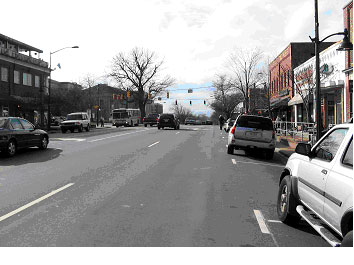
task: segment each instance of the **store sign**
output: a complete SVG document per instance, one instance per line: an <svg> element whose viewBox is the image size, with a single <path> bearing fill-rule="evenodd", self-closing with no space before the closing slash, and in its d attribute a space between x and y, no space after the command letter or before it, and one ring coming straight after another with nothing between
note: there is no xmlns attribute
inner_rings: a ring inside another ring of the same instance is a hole
<svg viewBox="0 0 354 265"><path fill-rule="evenodd" d="M320 73L326 75L330 75L334 70L334 69L333 65L327 64L323 64L320 68Z"/></svg>

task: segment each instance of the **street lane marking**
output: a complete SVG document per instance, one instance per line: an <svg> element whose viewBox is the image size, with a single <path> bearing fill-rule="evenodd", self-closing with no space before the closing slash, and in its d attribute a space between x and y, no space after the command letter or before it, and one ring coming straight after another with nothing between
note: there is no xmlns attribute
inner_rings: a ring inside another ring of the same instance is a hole
<svg viewBox="0 0 354 265"><path fill-rule="evenodd" d="M232 163L235 164L237 163L235 159L232 159Z"/></svg>
<svg viewBox="0 0 354 265"><path fill-rule="evenodd" d="M89 143L90 143L103 140L117 137L122 136L133 134L140 132L143 132L151 129L146 129L142 131L136 131L128 133L120 134L107 137L97 139L89 141Z"/></svg>
<svg viewBox="0 0 354 265"><path fill-rule="evenodd" d="M256 217L257 221L262 232L263 233L270 234L270 233L267 226L266 225L264 221L264 218L262 214L259 210L254 210L254 213Z"/></svg>
<svg viewBox="0 0 354 265"><path fill-rule="evenodd" d="M0 222L22 211L44 200L68 188L73 185L74 185L74 183L70 183L68 184L41 197L19 208L7 214L0 217Z"/></svg>
<svg viewBox="0 0 354 265"><path fill-rule="evenodd" d="M60 141L76 141L80 142L82 141L86 141L86 139L78 138L50 138L50 140L54 140L55 142L55 140Z"/></svg>
<svg viewBox="0 0 354 265"><path fill-rule="evenodd" d="M159 142L160 141L156 142L148 146L149 147L151 147L159 143Z"/></svg>
<svg viewBox="0 0 354 265"><path fill-rule="evenodd" d="M176 135L180 133L181 132L177 132Z"/></svg>
<svg viewBox="0 0 354 265"><path fill-rule="evenodd" d="M272 166L284 168L284 165L280 165L267 163L258 163L254 162L240 161L236 161L239 163L253 164L257 165Z"/></svg>
<svg viewBox="0 0 354 265"><path fill-rule="evenodd" d="M257 221L262 232L263 233L271 235L273 241L276 247L279 247L279 245L273 234L270 232L265 222L265 220L260 210L254 210L254 213L256 217Z"/></svg>
<svg viewBox="0 0 354 265"><path fill-rule="evenodd" d="M267 220L267 222L272 223L282 223L282 221L278 220Z"/></svg>

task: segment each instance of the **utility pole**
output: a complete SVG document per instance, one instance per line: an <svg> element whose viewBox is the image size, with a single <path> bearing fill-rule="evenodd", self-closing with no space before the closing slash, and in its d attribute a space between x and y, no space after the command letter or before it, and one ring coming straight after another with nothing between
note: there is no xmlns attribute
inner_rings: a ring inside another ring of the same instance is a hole
<svg viewBox="0 0 354 265"><path fill-rule="evenodd" d="M314 40L315 46L315 62L316 78L315 83L316 81L316 120L317 124L316 133L316 141L320 140L321 134L322 123L321 120L321 104L320 83L320 76L319 72L320 68L319 47L320 43L319 36L319 32L318 11L318 2L319 1L315 0L315 36Z"/></svg>

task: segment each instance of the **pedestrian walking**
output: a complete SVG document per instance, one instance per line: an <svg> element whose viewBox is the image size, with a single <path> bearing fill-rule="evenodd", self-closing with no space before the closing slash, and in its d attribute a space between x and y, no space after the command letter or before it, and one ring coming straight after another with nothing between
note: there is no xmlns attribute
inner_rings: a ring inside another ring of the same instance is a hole
<svg viewBox="0 0 354 265"><path fill-rule="evenodd" d="M101 117L100 122L101 123L101 127L104 127L104 117Z"/></svg>
<svg viewBox="0 0 354 265"><path fill-rule="evenodd" d="M222 130L223 124L224 126L224 121L225 121L223 116L221 115L220 114L219 119L220 130Z"/></svg>

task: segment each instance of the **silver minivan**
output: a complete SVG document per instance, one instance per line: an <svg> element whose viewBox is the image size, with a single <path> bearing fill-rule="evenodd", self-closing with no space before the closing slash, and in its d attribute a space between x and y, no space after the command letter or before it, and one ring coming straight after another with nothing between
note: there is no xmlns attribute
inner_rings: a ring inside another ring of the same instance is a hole
<svg viewBox="0 0 354 265"><path fill-rule="evenodd" d="M234 124L229 132L228 137L228 142L227 153L232 155L235 149L240 149L245 150L246 153L250 151L261 151L265 153L267 159L271 159L273 158L276 142L275 132L271 118L266 117L250 115L240 115L236 120Z"/></svg>

